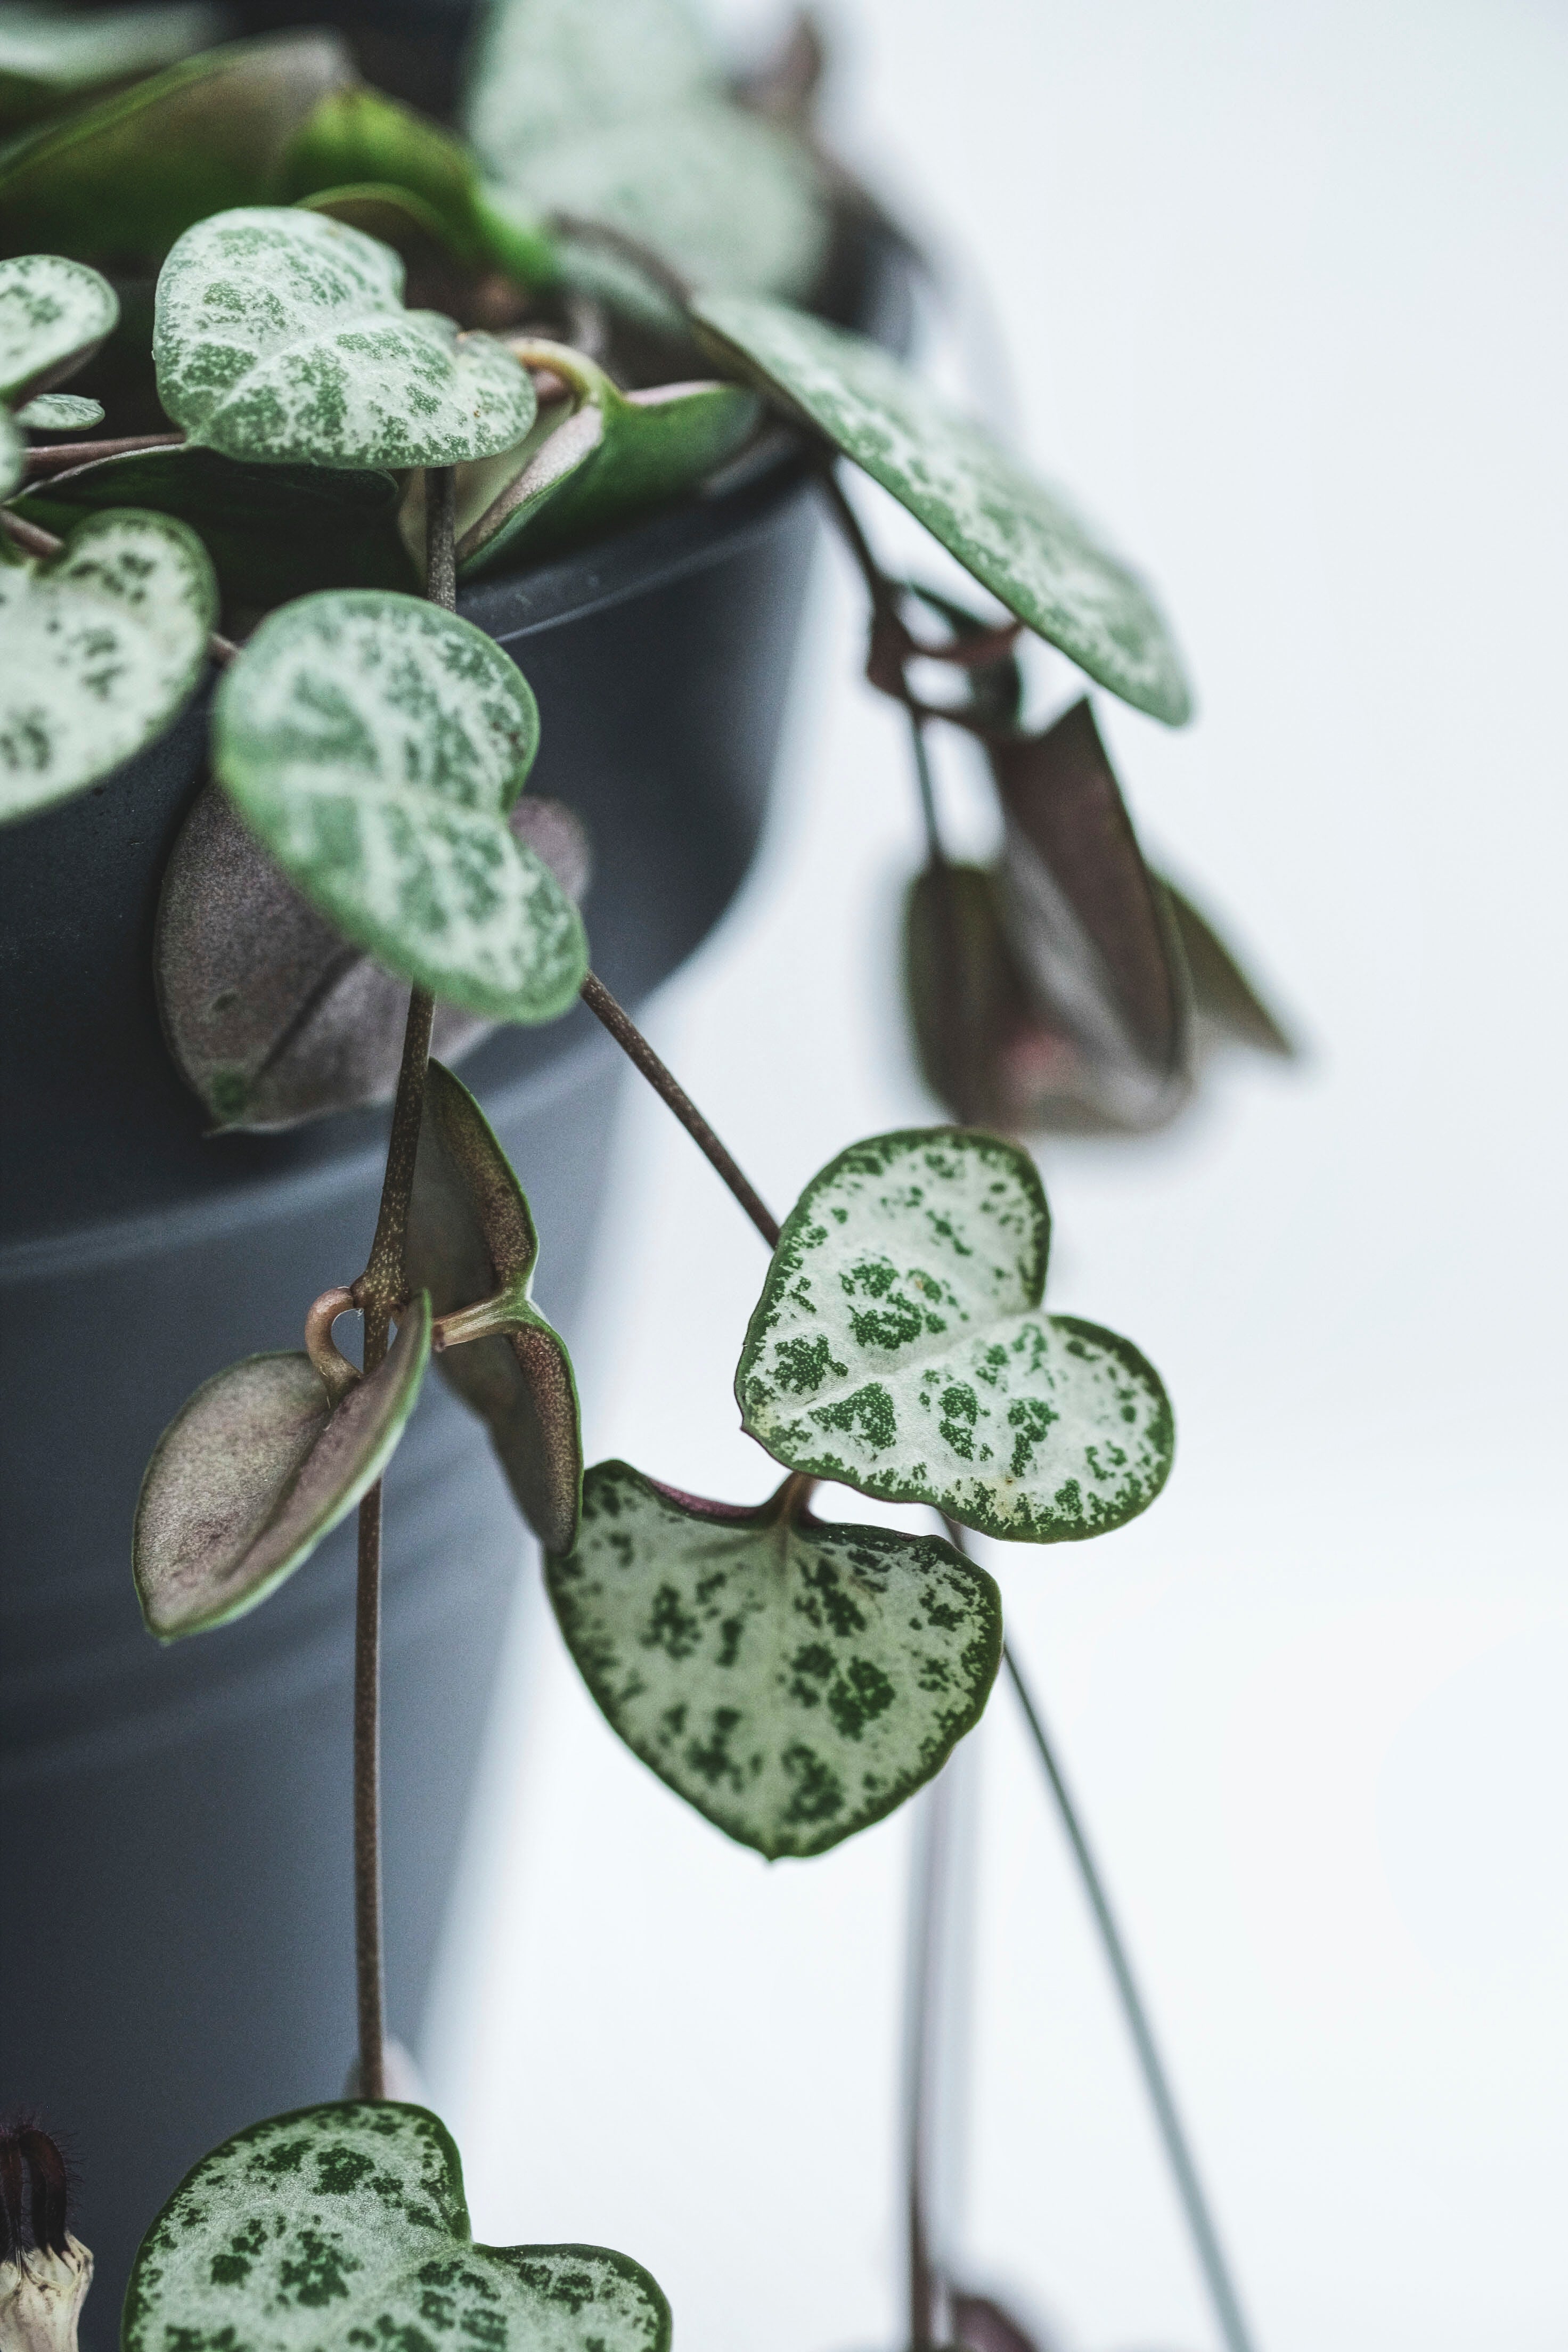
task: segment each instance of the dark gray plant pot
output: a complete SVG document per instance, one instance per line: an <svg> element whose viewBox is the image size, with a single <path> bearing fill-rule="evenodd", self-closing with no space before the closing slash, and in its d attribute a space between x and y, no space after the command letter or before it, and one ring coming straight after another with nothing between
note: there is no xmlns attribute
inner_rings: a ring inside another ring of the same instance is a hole
<svg viewBox="0 0 1568 2352"><path fill-rule="evenodd" d="M307 1304L363 1265L377 1195L384 1118L354 1113L285 1137L210 1139L163 1049L149 955L158 883L174 836L201 782L205 715L198 706L153 750L76 803L0 835L6 970L0 1014L3 1105L0 1748L7 1871L0 2001L4 2105L36 2108L78 2164L78 2231L98 2256L83 2343L109 2347L140 2233L189 2164L249 2120L340 2092L353 2048L349 1700L353 1538L346 1527L264 1608L230 1628L161 1652L142 1631L129 1574L129 1531L142 1470L161 1428L200 1381L242 1353L298 1345ZM539 696L544 737L534 781L586 818L597 857L586 913L597 969L634 1005L689 954L735 893L755 846L773 761L816 523L805 459L791 446L712 494L584 553L467 593L463 609L515 653ZM389 1476L384 1759L390 2027L415 2042L524 1537L479 1430L434 1376ZM583 1010L550 1030L498 1034L464 1065L530 1192L542 1235L540 1303L571 1339L600 1201L619 1062ZM882 310L907 300L907 279L882 270Z"/></svg>

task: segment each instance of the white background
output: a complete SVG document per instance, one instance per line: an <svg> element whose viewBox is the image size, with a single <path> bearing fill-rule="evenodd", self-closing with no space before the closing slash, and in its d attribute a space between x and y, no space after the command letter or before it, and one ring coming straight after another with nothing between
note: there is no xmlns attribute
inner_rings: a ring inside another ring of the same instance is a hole
<svg viewBox="0 0 1568 2352"><path fill-rule="evenodd" d="M847 143L959 257L983 253L1025 443L1158 582L1198 678L1201 716L1178 736L1101 699L1101 716L1145 838L1226 920L1310 1048L1297 1069L1238 1059L1166 1139L1043 1151L1057 1226L1050 1302L1127 1330L1163 1370L1179 1411L1179 1467L1156 1510L1104 1544L989 1554L1127 1923L1264 2352L1543 2352L1568 2343L1568 1621L1562 1534L1564 653L1568 20L1553 0L843 1L837 103ZM811 1864L768 1868L703 1826L616 1745L537 1613L524 1626L427 2053L435 2094L463 2144L481 2235L619 2242L651 2265L673 2297L679 2352L847 2352L897 2342L896 2077L907 1816ZM1001 1691L982 1730L976 2047L963 2234L973 2273L1011 2285L1075 2347L1206 2347L1215 2339L1062 1841ZM854 1136L933 1116L906 1059L894 983L897 899L916 848L898 718L858 685L855 584L825 556L772 834L743 902L651 1015L651 1031L776 1208ZM760 1245L679 1131L641 1097L616 1134L614 1221L581 1361L590 1449L731 1500L761 1497L775 1473L737 1430L728 1381L763 1266ZM943 780L960 832L982 804L961 757ZM1007 405L970 320L971 397Z"/></svg>

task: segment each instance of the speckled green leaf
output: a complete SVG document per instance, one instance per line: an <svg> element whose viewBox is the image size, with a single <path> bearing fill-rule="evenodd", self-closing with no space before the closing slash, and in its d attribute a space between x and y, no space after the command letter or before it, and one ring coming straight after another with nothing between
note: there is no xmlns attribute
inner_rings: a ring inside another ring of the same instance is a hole
<svg viewBox="0 0 1568 2352"><path fill-rule="evenodd" d="M1003 1538L1043 1543L1104 1534L1147 1508L1165 1482L1174 1444L1170 1406L1156 1373L1130 1342L1079 1318L1042 1313L1050 1222L1037 1171L1022 1150L983 1133L936 1129L899 1131L852 1146L813 1179L786 1221L741 1358L735 1388L745 1428L789 1467L850 1485L889 1500L929 1503L962 1523Z"/></svg>
<svg viewBox="0 0 1568 2352"><path fill-rule="evenodd" d="M18 509L26 517L62 534L85 513L127 504L181 518L194 528L209 552L225 600L265 609L319 588L376 587L413 589L419 579L398 531L399 479L379 469L247 465L204 447L187 444L105 457L34 480Z"/></svg>
<svg viewBox="0 0 1568 2352"><path fill-rule="evenodd" d="M266 202L274 196L282 151L325 91L353 78L353 59L335 34L314 30L229 44L174 66L44 126L0 152L0 215L10 249L37 248L89 257L156 262L186 227L224 208Z"/></svg>
<svg viewBox="0 0 1568 2352"><path fill-rule="evenodd" d="M695 303L693 318L715 351L770 388L894 496L1005 605L1122 699L1173 725L1191 716L1190 694L1176 650L1150 593L1134 574L1100 545L1067 504L889 354L868 341L782 304L714 293Z"/></svg>
<svg viewBox="0 0 1568 2352"><path fill-rule="evenodd" d="M473 2243L458 2153L443 2125L424 2108L389 2102L345 2102L299 2110L250 2126L202 2158L166 2203L141 2244L125 2298L121 2352L349 2352L370 2346L403 2352L668 2352L669 2307L653 2278L625 2254L589 2245L490 2247Z"/></svg>
<svg viewBox="0 0 1568 2352"><path fill-rule="evenodd" d="M819 1854L890 1811L932 1775L982 1713L1000 1660L1001 1601L992 1580L939 1538L868 1527L827 1525L784 1508L786 1489L760 1509L734 1509L663 1488L623 1463L605 1462L587 1473L582 1532L574 1554L547 1563L548 1588L564 1636L594 1696L617 1734L663 1780L730 1836L772 1858Z"/></svg>
<svg viewBox="0 0 1568 2352"><path fill-rule="evenodd" d="M328 94L295 137L284 159L281 194L298 199L350 186L377 184L409 192L429 209L455 256L470 268L493 267L526 283L549 284L558 274L552 244L540 226L530 224L514 205L489 202L475 156L466 144L428 119L369 88L354 86Z"/></svg>
<svg viewBox="0 0 1568 2352"><path fill-rule="evenodd" d="M58 6L18 5L0 7L0 124L8 128L44 120L94 89L153 72L205 47L221 35L224 10L192 0L170 0L170 4L65 13Z"/></svg>
<svg viewBox="0 0 1568 2352"><path fill-rule="evenodd" d="M447 1318L447 1337L437 1358L444 1376L486 1423L518 1506L547 1551L569 1551L577 1533L583 1468L581 1429L573 1366L563 1341L531 1302L539 1246L531 1211L516 1175L473 1096L438 1062L431 1062L405 1255L408 1280L429 1292L437 1317Z"/></svg>
<svg viewBox="0 0 1568 2352"><path fill-rule="evenodd" d="M28 401L17 413L16 421L30 431L80 432L103 422L105 411L97 400L68 394L42 394Z"/></svg>
<svg viewBox="0 0 1568 2352"><path fill-rule="evenodd" d="M29 814L86 788L140 750L174 718L200 680L218 602L211 568L198 540L183 524L155 515L113 510L85 520L53 559L0 558L0 824Z"/></svg>
<svg viewBox="0 0 1568 2352"><path fill-rule="evenodd" d="M217 1374L193 1395L161 1437L142 1482L133 1532L133 1575L147 1629L164 1643L215 1627L248 1612L299 1568L382 1474L415 1404L430 1352L430 1302L421 1296L404 1318L390 1352L374 1375L355 1381L335 1404L322 1377L304 1352L250 1357Z"/></svg>
<svg viewBox="0 0 1568 2352"><path fill-rule="evenodd" d="M1239 1044L1280 1058L1293 1058L1296 1047L1258 988L1212 924L1179 889L1166 878L1154 877L1170 910L1190 978L1199 1055L1226 1043Z"/></svg>
<svg viewBox="0 0 1568 2352"><path fill-rule="evenodd" d="M391 1101L398 1076L408 997L406 982L345 941L340 930L295 890L219 786L200 793L174 842L160 894L154 944L154 975L163 1034L177 1067L218 1129L275 1132L353 1107ZM587 840L579 821L559 803L524 792L507 816L508 827L542 859L570 897L580 902L591 869ZM443 1061L453 1064L492 1033L493 1024L449 1004L437 1005L431 1044Z"/></svg>
<svg viewBox="0 0 1568 2352"><path fill-rule="evenodd" d="M187 231L171 251L158 281L154 343L160 399L194 440L250 462L369 467L449 464L505 449L526 434L536 409L531 380L502 346L485 334L462 335L440 314L404 310L404 264L390 248L325 215L294 208L251 207L221 214Z"/></svg>
<svg viewBox="0 0 1568 2352"><path fill-rule="evenodd" d="M583 354L548 341L531 340L511 343L531 368L551 369L571 389L571 403L552 411L552 430L519 453L523 461L509 480L487 474L489 504L462 528L458 552L464 576L477 576L525 555L537 558L618 527L639 514L687 493L741 447L755 428L761 404L755 395L731 383L678 383L623 394L604 371ZM423 529L422 485L412 485L405 519L405 539Z"/></svg>
<svg viewBox="0 0 1568 2352"><path fill-rule="evenodd" d="M587 971L587 945L579 913L542 861L515 838L506 821L533 759L539 726L532 694L508 656L472 625L417 598L364 590L308 596L269 616L224 677L214 705L214 766L221 782L285 873L353 941L391 970L443 999L490 1018L537 1024L570 1007Z"/></svg>
<svg viewBox="0 0 1568 2352"><path fill-rule="evenodd" d="M465 128L495 171L503 176L513 171L518 158L587 131L644 116L668 113L695 99L722 95L722 71L716 49L699 12L685 0L597 0L588 8L578 0L491 0L476 49L465 106Z"/></svg>
<svg viewBox="0 0 1568 2352"><path fill-rule="evenodd" d="M16 405L66 378L99 348L119 318L119 301L110 285L96 271L56 254L32 253L0 262L0 400Z"/></svg>
<svg viewBox="0 0 1568 2352"><path fill-rule="evenodd" d="M24 467L25 450L24 437L7 410L0 405L0 498L5 498L22 478ZM0 562L5 560L4 553L0 553Z"/></svg>

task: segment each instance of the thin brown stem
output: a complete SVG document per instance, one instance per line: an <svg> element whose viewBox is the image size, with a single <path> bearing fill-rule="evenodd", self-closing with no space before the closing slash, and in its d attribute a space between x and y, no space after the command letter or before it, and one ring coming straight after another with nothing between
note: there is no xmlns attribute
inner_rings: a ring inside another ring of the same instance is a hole
<svg viewBox="0 0 1568 2352"><path fill-rule="evenodd" d="M782 1228L711 1127L626 1012L596 975L590 973L581 991L583 1000L696 1142L769 1246L775 1248Z"/></svg>
<svg viewBox="0 0 1568 2352"><path fill-rule="evenodd" d="M66 543L59 537L28 521L6 509L0 508L0 530L26 552L47 559L58 555ZM208 656L219 667L225 667L236 657L240 649L233 641L215 631L208 635Z"/></svg>
<svg viewBox="0 0 1568 2352"><path fill-rule="evenodd" d="M165 433L30 446L24 455L24 465L26 475L51 475L101 460L144 450L184 446L186 436L182 433Z"/></svg>
<svg viewBox="0 0 1568 2352"><path fill-rule="evenodd" d="M383 1488L378 1479L359 1507L353 1707L353 1822L356 1981L360 2050L360 2095L369 2101L385 2097L385 2043L383 1882L380 1817L380 1657ZM377 1370L386 1356L390 1322L407 1297L405 1261L408 1219L426 1084L435 1000L416 987L411 992L376 1228L365 1270L353 1287L352 1298L364 1316L363 1370L366 1377ZM450 467L426 469L426 573L430 598L450 611L457 601L454 538L455 472Z"/></svg>

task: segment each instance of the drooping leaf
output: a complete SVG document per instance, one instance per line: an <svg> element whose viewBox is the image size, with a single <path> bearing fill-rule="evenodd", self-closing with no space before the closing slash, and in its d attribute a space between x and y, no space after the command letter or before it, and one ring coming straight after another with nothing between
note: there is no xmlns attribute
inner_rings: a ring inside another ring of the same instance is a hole
<svg viewBox="0 0 1568 2352"><path fill-rule="evenodd" d="M251 207L219 214L187 231L171 251L159 278L154 338L160 398L194 440L253 463L361 467L444 466L505 449L526 434L536 409L531 380L499 342L482 334L462 335L441 315L402 309L403 264L391 249L324 215L295 208Z"/></svg>
<svg viewBox="0 0 1568 2352"><path fill-rule="evenodd" d="M1170 911L1190 975L1198 1053L1229 1041L1282 1058L1294 1058L1296 1046L1242 967L1208 920L1168 878L1155 877Z"/></svg>
<svg viewBox="0 0 1568 2352"><path fill-rule="evenodd" d="M0 557L0 824L28 815L89 787L150 741L175 717L201 678L218 601L212 569L199 541L183 524L159 516L118 510L88 518L53 558Z"/></svg>
<svg viewBox="0 0 1568 2352"><path fill-rule="evenodd" d="M1168 723L1180 724L1190 715L1190 698L1178 655L1149 593L1132 572L1098 544L1068 506L889 354L867 341L777 302L709 293L693 305L692 316L705 341L742 373L761 383L892 494L1005 605L1111 691Z"/></svg>
<svg viewBox="0 0 1568 2352"><path fill-rule="evenodd" d="M1159 886L1149 873L1087 698L1038 736L1019 736L991 745L990 757L1006 819L999 903L1014 955L1037 1007L1079 1048L1079 1096L1085 1109L1118 1128L1141 1130L1164 1124L1184 1102L1191 1086L1190 995L1183 960Z"/></svg>
<svg viewBox="0 0 1568 2352"><path fill-rule="evenodd" d="M399 482L381 469L246 464L189 443L103 457L34 482L18 510L57 533L68 530L82 513L129 505L178 517L190 524L206 546L226 600L265 608L321 588L376 587L412 589L418 581L397 529Z"/></svg>
<svg viewBox="0 0 1568 2352"><path fill-rule="evenodd" d="M449 1382L485 1423L519 1507L548 1552L567 1552L577 1537L584 1461L576 1391L569 1353L558 1335L530 1301L539 1244L526 1195L473 1096L437 1062L431 1062L405 1252L407 1279L428 1292L437 1316L449 1318L466 1309L485 1309L461 1319L478 1334L443 1346L437 1361Z"/></svg>
<svg viewBox="0 0 1568 2352"><path fill-rule="evenodd" d="M9 129L44 120L91 92L157 70L213 43L222 32L223 10L191 0L170 0L170 4L67 13L57 6L16 5L0 8L0 126Z"/></svg>
<svg viewBox="0 0 1568 2352"><path fill-rule="evenodd" d="M97 400L68 394L42 394L29 400L16 414L16 422L30 431L79 432L103 422L105 411Z"/></svg>
<svg viewBox="0 0 1568 2352"><path fill-rule="evenodd" d="M159 903L153 968L164 1034L179 1072L222 1130L275 1131L352 1108L390 1101L396 1087L407 1001L407 982L379 966L299 894L241 818L226 793L215 784L199 794L171 851ZM572 899L581 902L591 869L587 842L580 822L559 803L524 793L506 817L511 832L540 857ZM445 1063L454 1063L490 1034L493 1024L443 1003L436 1009L432 1046Z"/></svg>
<svg viewBox="0 0 1568 2352"><path fill-rule="evenodd" d="M289 139L326 91L353 79L352 57L335 34L311 30L231 43L173 67L37 131L0 153L0 217L10 251L34 248L84 257L156 261L191 225L226 208L266 202L275 192L280 159Z"/></svg>
<svg viewBox="0 0 1568 2352"><path fill-rule="evenodd" d="M430 1302L422 1296L406 1310L391 1349L374 1374L355 1381L337 1402L309 1355L299 1351L256 1356L227 1368L198 1389L160 1438L142 1483L133 1532L133 1575L147 1628L165 1643L230 1622L256 1606L300 1566L383 1473L415 1403L430 1352Z"/></svg>
<svg viewBox="0 0 1568 2352"><path fill-rule="evenodd" d="M428 602L364 590L307 596L268 616L221 683L214 711L214 769L247 823L298 887L354 942L405 979L485 1018L534 1023L553 1019L571 1005L587 971L587 946L579 913L542 861L515 837L505 822L533 758L539 728L532 695L510 657L479 630Z"/></svg>
<svg viewBox="0 0 1568 2352"><path fill-rule="evenodd" d="M1166 1480L1174 1444L1170 1405L1155 1371L1127 1340L1081 1319L1041 1312L1050 1223L1037 1171L1022 1150L983 1133L934 1129L895 1132L852 1146L814 1178L786 1220L741 1358L735 1387L745 1429L788 1466L894 1501L929 1503L960 1522L1005 1540L1077 1540L1106 1532L1145 1510Z"/></svg>
<svg viewBox="0 0 1568 2352"><path fill-rule="evenodd" d="M476 158L466 143L426 118L371 89L353 85L327 94L295 136L283 161L281 194L291 200L358 185L379 185L407 192L427 208L457 257L470 268L493 267L527 284L549 285L559 276L552 244L541 226L530 225L515 204L494 205L488 200Z"/></svg>
<svg viewBox="0 0 1568 2352"><path fill-rule="evenodd" d="M97 271L52 253L31 253L0 263L0 402L17 405L69 376L104 341L119 317L119 302L111 288Z"/></svg>
<svg viewBox="0 0 1568 2352"><path fill-rule="evenodd" d="M493 0L485 16L466 98L463 126L497 174L506 177L522 154L539 152L579 133L649 115L666 115L693 100L720 97L723 87L721 63L708 32L689 0L597 0L591 9L574 0Z"/></svg>
<svg viewBox="0 0 1568 2352"><path fill-rule="evenodd" d="M651 2275L624 2254L590 2245L489 2247L473 2243L458 2151L442 2124L424 2108L384 2101L331 2103L269 2118L226 2140L195 2166L152 2224L135 2260L122 2318L121 2352L349 2352L355 2347L483 2346L486 2352L668 2352L669 2307Z"/></svg>
<svg viewBox="0 0 1568 2352"><path fill-rule="evenodd" d="M623 394L603 369L578 352L537 338L510 344L530 368L548 369L571 389L572 404L557 413L550 433L519 450L523 462L509 480L489 472L489 504L462 529L457 551L464 576L477 576L516 559L521 548L532 558L591 539L689 491L741 447L754 429L762 404L742 387L717 383L673 384ZM411 485L405 509L405 536L411 547L423 545L423 482Z"/></svg>
<svg viewBox="0 0 1568 2352"><path fill-rule="evenodd" d="M825 1525L786 1505L787 1487L760 1509L731 1508L663 1488L621 1462L593 1467L584 1483L583 1528L574 1553L547 1563L547 1584L563 1635L593 1696L619 1736L672 1789L730 1836L770 1857L817 1855L892 1811L935 1772L981 1714L1001 1658L1001 1601L992 1580L941 1539L865 1527Z"/></svg>

